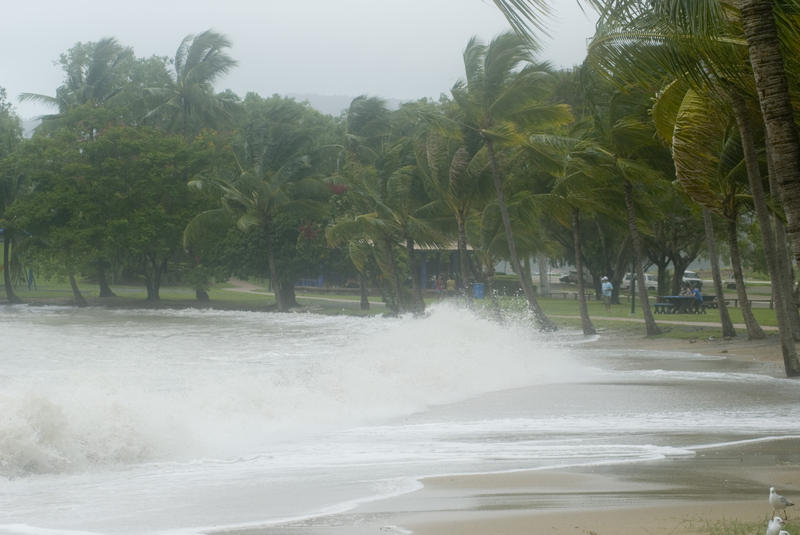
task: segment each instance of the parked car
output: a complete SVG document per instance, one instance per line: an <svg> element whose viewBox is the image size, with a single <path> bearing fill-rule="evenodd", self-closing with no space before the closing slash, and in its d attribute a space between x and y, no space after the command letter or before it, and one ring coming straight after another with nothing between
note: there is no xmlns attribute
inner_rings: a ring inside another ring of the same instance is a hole
<svg viewBox="0 0 800 535"><path fill-rule="evenodd" d="M656 291L658 286L658 282L656 274L645 273L646 287L648 291ZM631 285L631 281L634 275L630 272L625 274L621 283L620 288L623 289L629 289Z"/></svg>
<svg viewBox="0 0 800 535"><path fill-rule="evenodd" d="M724 284L726 288L732 290L736 290L737 287L735 279L731 276L730 278L726 280ZM746 282L745 285L746 287Z"/></svg>
<svg viewBox="0 0 800 535"><path fill-rule="evenodd" d="M696 272L687 270L684 273L682 280L683 284L692 289L696 287L699 289L702 289L703 281L699 277Z"/></svg>
<svg viewBox="0 0 800 535"><path fill-rule="evenodd" d="M577 284L578 280L578 276L577 271L571 271L566 275L560 277L559 280L561 283L570 284ZM592 279L589 275L584 275L583 280L585 284L589 285L592 283Z"/></svg>

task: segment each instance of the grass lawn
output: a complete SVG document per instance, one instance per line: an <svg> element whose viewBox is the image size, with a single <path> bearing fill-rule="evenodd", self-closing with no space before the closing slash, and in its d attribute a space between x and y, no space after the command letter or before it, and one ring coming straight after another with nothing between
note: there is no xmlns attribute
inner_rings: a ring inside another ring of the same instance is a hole
<svg viewBox="0 0 800 535"><path fill-rule="evenodd" d="M361 311L359 306L360 298L358 294L343 292L320 293L297 288L297 301L312 312L327 314L370 315L386 313L386 308L378 296L369 296L372 305L369 311ZM721 337L719 310L709 309L706 314L658 314L654 316L666 337L681 338ZM275 306L274 298L262 281L249 281L256 289L244 292L231 283L217 284L209 290L211 301L209 306L230 309L269 310ZM607 312L601 302L590 299L587 304L594 326L599 329L635 333L643 332L641 309L638 302L632 315L628 297L624 295L622 304L615 305ZM560 328L580 328L579 304L568 287L554 297L538 299L542 309ZM25 302L42 303L69 304L73 295L67 282L42 280L33 291L21 286L15 290ZM141 286L117 285L112 287L118 297L112 301L99 300L97 286L89 283L82 283L81 288L84 295L93 304L107 304L111 306L147 306L145 289ZM190 288L177 286L161 286L159 306L167 307L196 306L195 292ZM753 312L761 326L777 326L774 310L763 307L754 307ZM500 303L505 310L522 312L526 309L524 299L513 297L500 297ZM733 323L743 323L740 308L729 308ZM489 299L474 300L478 306L489 307ZM431 305L439 300L434 296L428 296L425 301ZM765 297L764 287L754 287ZM685 322L691 325L678 325L667 322Z"/></svg>

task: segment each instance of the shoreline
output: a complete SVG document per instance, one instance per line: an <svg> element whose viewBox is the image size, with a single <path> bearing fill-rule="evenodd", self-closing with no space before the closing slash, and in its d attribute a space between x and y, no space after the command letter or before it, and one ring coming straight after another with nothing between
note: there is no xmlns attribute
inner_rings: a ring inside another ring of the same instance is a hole
<svg viewBox="0 0 800 535"><path fill-rule="evenodd" d="M386 533L432 535L460 535L554 533L581 535L638 535L642 533L702 535L710 533L708 526L712 523L741 522L762 532L771 512L766 499L770 485L794 501L800 498L800 438L794 437L750 444L722 445L701 450L691 457L668 457L659 460L589 466L419 478L422 489L390 497L367 500L346 511L271 525L206 529L205 533L240 535L360 535ZM577 353L585 349L622 349L642 351L676 351L759 363L759 373L783 378L783 363L777 336L761 340L700 338L690 340L674 338L648 338L641 334L608 329L589 343L573 345ZM800 525L800 512L789 510L788 530L794 534ZM174 308L173 306L113 306L106 308ZM249 306L237 310L261 311ZM170 303L185 309L184 303Z"/></svg>
<svg viewBox="0 0 800 535"><path fill-rule="evenodd" d="M794 436L730 442L698 449L693 456L667 457L655 460L564 468L537 469L509 472L420 477L421 490L360 504L347 512L257 528L211 530L213 534L250 535L361 535L386 533L424 535L482 535L486 534L521 535L555 533L573 535L612 535L742 533L763 532L772 512L767 501L770 485L791 499L800 496L800 437ZM781 377L784 372L780 348L774 336L765 340L711 340L693 341L635 336L618 336L609 333L584 346L594 348L675 351L722 357L763 364L765 373ZM800 516L790 509L786 529L797 534Z"/></svg>
<svg viewBox="0 0 800 535"><path fill-rule="evenodd" d="M206 532L217 535L363 535L383 533L425 535L471 535L496 534L521 535L552 533L576 535L709 534L711 527L746 526L765 526L772 513L767 501L769 487L774 485L789 496L800 495L800 436L752 444L740 444L709 449L692 457L665 458L660 460L554 469L539 469L494 473L437 476L421 478L422 488L405 494L363 503L348 511L265 526L211 530ZM791 466L780 460L785 451L793 451ZM788 527L800 525L800 517L795 522L790 508Z"/></svg>

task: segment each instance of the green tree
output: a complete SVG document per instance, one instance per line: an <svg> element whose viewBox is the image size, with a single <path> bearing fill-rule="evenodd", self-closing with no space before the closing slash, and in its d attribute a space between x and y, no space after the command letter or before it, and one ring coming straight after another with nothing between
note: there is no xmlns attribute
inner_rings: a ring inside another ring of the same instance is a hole
<svg viewBox="0 0 800 535"><path fill-rule="evenodd" d="M15 200L24 193L25 184L16 167L10 160L10 155L15 151L22 140L22 130L20 122L7 99L5 89L0 86L0 228L2 228L3 246L3 270L4 284L7 300L11 303L17 303L22 301L13 290L11 267L11 254L12 244L19 230L16 226L14 221L6 215L6 210Z"/></svg>
<svg viewBox="0 0 800 535"><path fill-rule="evenodd" d="M235 67L237 62L228 55L226 51L232 45L226 36L207 30L197 35L187 35L181 42L176 52L172 63L174 74L163 87L151 87L148 92L160 102L146 115L145 120L154 120L166 127L169 131L178 132L187 137L193 137L203 128L219 125L223 121L230 118L236 106L235 96L226 93L218 94L214 92L214 82Z"/></svg>
<svg viewBox="0 0 800 535"><path fill-rule="evenodd" d="M279 311L286 311L297 304L294 294L295 271L281 268L281 260L277 252L286 245L287 235L283 230L292 213L296 224L291 234L289 249L295 251L297 243L297 228L302 220L320 218L330 191L315 173L313 157L320 131L327 127L317 112L291 99L275 96L265 99L253 93L247 95L243 103L245 120L241 127L239 139L233 143L238 169L200 175L190 183L197 188L215 188L221 193L221 208L207 211L197 216L187 231L190 235L201 231L208 224L214 225L225 220L223 212L227 213L241 231L257 230L263 241L264 254ZM286 256L293 256L294 252L287 252Z"/></svg>
<svg viewBox="0 0 800 535"><path fill-rule="evenodd" d="M461 120L470 128L479 133L486 147L498 205L506 234L511 263L520 280L529 308L538 326L545 330L554 330L555 326L544 313L538 303L530 278L526 276L519 258L504 190L504 171L499 150L513 139L517 130L539 128L568 122L572 117L567 106L547 102L551 91L551 79L545 65L532 64L531 49L526 41L510 32L495 38L488 46L475 38L471 39L464 53L466 79L456 83L452 90L453 97L463 114Z"/></svg>
<svg viewBox="0 0 800 535"><path fill-rule="evenodd" d="M57 113L44 116L43 126L48 130L61 125L65 113L72 109L82 106L99 107L108 105L121 95L127 86L130 71L134 57L132 49L122 46L113 38L104 38L97 42L77 43L65 53L60 56L59 63L65 74L65 81L57 88L55 96L32 93L22 93L20 100L43 103L56 109Z"/></svg>

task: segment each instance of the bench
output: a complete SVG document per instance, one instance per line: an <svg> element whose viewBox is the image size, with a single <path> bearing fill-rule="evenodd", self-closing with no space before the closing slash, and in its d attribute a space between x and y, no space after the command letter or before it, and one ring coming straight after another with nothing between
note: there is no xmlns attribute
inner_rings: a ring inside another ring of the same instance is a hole
<svg viewBox="0 0 800 535"><path fill-rule="evenodd" d="M673 304L669 303L662 302L660 303L658 302L654 304L654 309L655 313L672 313L674 308Z"/></svg>

